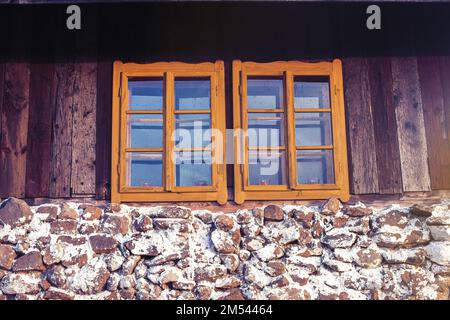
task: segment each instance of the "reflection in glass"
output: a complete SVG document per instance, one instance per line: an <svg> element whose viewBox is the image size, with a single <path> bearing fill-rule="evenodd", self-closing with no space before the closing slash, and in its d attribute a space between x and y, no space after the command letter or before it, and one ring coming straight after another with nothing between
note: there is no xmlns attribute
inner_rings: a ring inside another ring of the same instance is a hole
<svg viewBox="0 0 450 320"><path fill-rule="evenodd" d="M127 165L128 179L127 184L130 186L140 186L138 187L147 186L147 187L154 186L162 186L162 182L163 162L162 153L154 152L139 153L137 152L126 153L126 161Z"/></svg>
<svg viewBox="0 0 450 320"><path fill-rule="evenodd" d="M212 180L211 151L183 151L175 153L175 186L208 186L212 184Z"/></svg>
<svg viewBox="0 0 450 320"><path fill-rule="evenodd" d="M331 113L296 113L295 117L296 135L296 146L317 146L332 145L331 118Z"/></svg>
<svg viewBox="0 0 450 320"><path fill-rule="evenodd" d="M248 78L247 83L247 109L283 109L283 79L258 78Z"/></svg>
<svg viewBox="0 0 450 320"><path fill-rule="evenodd" d="M321 76L302 76L294 78L294 108L330 108L330 97L329 78Z"/></svg>
<svg viewBox="0 0 450 320"><path fill-rule="evenodd" d="M174 84L175 88L175 110L205 110L210 109L210 80L208 79L196 78L198 79L176 79Z"/></svg>
<svg viewBox="0 0 450 320"><path fill-rule="evenodd" d="M299 184L330 184L334 183L334 173L333 154L332 150L302 150L297 152L297 178Z"/></svg>
<svg viewBox="0 0 450 320"><path fill-rule="evenodd" d="M265 150L260 150L256 151L249 151L248 157L249 165L249 185L286 185L286 156L284 150L283 152L272 150L267 151Z"/></svg>
<svg viewBox="0 0 450 320"><path fill-rule="evenodd" d="M280 146L284 145L284 113L248 113L248 136L249 146L269 147Z"/></svg>
<svg viewBox="0 0 450 320"><path fill-rule="evenodd" d="M129 80L128 84L129 96L129 110L162 110L163 104L163 96L164 98L163 89L163 78L149 78L151 79Z"/></svg>
<svg viewBox="0 0 450 320"><path fill-rule="evenodd" d="M175 147L180 148L189 148L206 147L211 144L211 130L210 114L175 114Z"/></svg>
<svg viewBox="0 0 450 320"><path fill-rule="evenodd" d="M129 141L128 147L135 148L162 148L163 126L163 119L162 115L158 114L149 114L147 115L129 115L127 124Z"/></svg>

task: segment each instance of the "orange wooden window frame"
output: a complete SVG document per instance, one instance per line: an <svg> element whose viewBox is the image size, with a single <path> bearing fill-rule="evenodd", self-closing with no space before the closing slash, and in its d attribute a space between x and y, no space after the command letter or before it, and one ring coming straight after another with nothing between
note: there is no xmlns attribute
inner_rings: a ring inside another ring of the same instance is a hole
<svg viewBox="0 0 450 320"><path fill-rule="evenodd" d="M286 200L309 199L324 199L335 196L344 201L349 201L349 188L345 121L342 74L342 63L338 58L330 62L309 63L296 61L264 63L233 61L232 75L233 79L233 124L235 131L239 129L246 133L247 125L247 107L246 103L247 83L247 76L265 76L282 77L284 86L284 110L280 111L284 113L285 140L286 158L288 172L286 185L248 185L247 138L235 134L234 139L235 152L234 173L234 186L235 202L239 204L247 200ZM296 146L295 112L329 112L331 116L333 146L307 147L307 149L333 149L333 157L335 184L297 184L297 175L296 152L303 148ZM303 109L294 109L294 94L293 89L295 76L329 76L331 110ZM258 112L273 112L273 110L258 110Z"/></svg>
<svg viewBox="0 0 450 320"><path fill-rule="evenodd" d="M124 63L115 61L113 70L112 155L111 195L111 202L161 202L184 201L216 201L222 204L227 203L225 138L225 104L224 65L223 61L193 64L177 62L161 62L146 64ZM198 186L180 187L174 186L174 165L170 156L175 150L171 137L173 130L175 113L182 113L184 112L174 110L174 77L204 78L209 77L211 85L211 94L210 109L198 112L190 110L184 113L207 113L211 115L211 128L220 130L223 138L222 145L212 136L212 158L215 152L223 150L223 163L212 163L212 186ZM162 152L163 156L163 187L131 187L126 184L126 174L125 153L132 151L138 151L149 152L153 151ZM150 148L142 149L132 149L127 147L127 138L126 123L128 114L162 114L164 122L163 149L154 150ZM128 103L128 78L142 78L155 77L164 78L164 103L161 111L141 110L129 110Z"/></svg>

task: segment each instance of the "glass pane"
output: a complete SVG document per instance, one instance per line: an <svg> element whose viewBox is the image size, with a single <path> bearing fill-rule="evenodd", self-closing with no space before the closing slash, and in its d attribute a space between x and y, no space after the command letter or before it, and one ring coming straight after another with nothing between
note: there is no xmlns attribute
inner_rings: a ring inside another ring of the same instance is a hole
<svg viewBox="0 0 450 320"><path fill-rule="evenodd" d="M126 161L128 168L128 178L127 185L132 186L162 186L162 182L163 162L162 153L158 153L154 152L150 153L142 153L132 152L126 154Z"/></svg>
<svg viewBox="0 0 450 320"><path fill-rule="evenodd" d="M175 147L182 148L189 148L206 147L211 144L211 129L210 114L175 114Z"/></svg>
<svg viewBox="0 0 450 320"><path fill-rule="evenodd" d="M296 113L295 117L296 119L296 146L315 146L332 145L331 117L331 113Z"/></svg>
<svg viewBox="0 0 450 320"><path fill-rule="evenodd" d="M249 78L247 82L247 109L283 109L283 79L258 78Z"/></svg>
<svg viewBox="0 0 450 320"><path fill-rule="evenodd" d="M294 108L330 108L330 100L329 77L318 77L309 76L305 77L294 77Z"/></svg>
<svg viewBox="0 0 450 320"><path fill-rule="evenodd" d="M128 84L129 96L129 109L134 110L162 110L164 97L163 90L164 83L162 78L151 78L153 79L137 80L129 80Z"/></svg>
<svg viewBox="0 0 450 320"><path fill-rule="evenodd" d="M175 79L174 87L175 89L175 110L205 110L210 109L210 80L198 78L199 79Z"/></svg>
<svg viewBox="0 0 450 320"><path fill-rule="evenodd" d="M175 186L208 186L212 184L212 179L211 152L207 151L184 151L180 152L176 152L175 165Z"/></svg>
<svg viewBox="0 0 450 320"><path fill-rule="evenodd" d="M334 183L334 173L333 154L332 150L302 150L297 152L297 178L299 184L330 184Z"/></svg>
<svg viewBox="0 0 450 320"><path fill-rule="evenodd" d="M132 115L128 116L128 135L130 140L128 146L132 148L162 148L163 134L163 119L162 115L158 114L151 114L147 115Z"/></svg>
<svg viewBox="0 0 450 320"><path fill-rule="evenodd" d="M286 185L286 156L284 151L281 152L272 150L267 151L263 150L257 151L249 151L249 185Z"/></svg>
<svg viewBox="0 0 450 320"><path fill-rule="evenodd" d="M279 146L284 146L284 113L248 113L248 136L249 146L255 147L256 146L262 147Z"/></svg>

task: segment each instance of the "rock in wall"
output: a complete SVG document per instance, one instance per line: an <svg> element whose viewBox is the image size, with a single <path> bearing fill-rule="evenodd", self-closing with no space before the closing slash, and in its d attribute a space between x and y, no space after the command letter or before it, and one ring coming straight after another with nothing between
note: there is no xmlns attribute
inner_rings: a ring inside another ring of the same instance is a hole
<svg viewBox="0 0 450 320"><path fill-rule="evenodd" d="M342 205L337 199L330 199L320 207L292 205L259 207L252 210L244 209L228 214L175 206L132 206L111 204L100 206L70 202L30 207L23 201L11 197L0 204L0 299L448 299L450 279L450 200L432 206L416 205L409 207L393 205L377 210L360 203L353 205Z"/></svg>

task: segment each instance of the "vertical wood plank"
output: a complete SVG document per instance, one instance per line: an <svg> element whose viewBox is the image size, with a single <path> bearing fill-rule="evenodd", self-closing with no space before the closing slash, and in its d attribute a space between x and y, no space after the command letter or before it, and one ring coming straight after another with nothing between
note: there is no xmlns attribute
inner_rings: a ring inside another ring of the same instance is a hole
<svg viewBox="0 0 450 320"><path fill-rule="evenodd" d="M14 196L17 197L25 197L26 162L29 102L30 67L28 63L8 63L5 65L4 78L4 92L2 114L1 121L2 137L0 149L0 175L1 179L0 188L0 197Z"/></svg>
<svg viewBox="0 0 450 320"><path fill-rule="evenodd" d="M378 178L379 194L395 194L402 193L402 183L400 154L398 140L396 119L394 107L393 94L392 77L390 59L386 58L368 58L368 64L370 83L370 91L372 110L374 133L376 156Z"/></svg>
<svg viewBox="0 0 450 320"><path fill-rule="evenodd" d="M52 143L52 153L51 176L49 192L50 197L60 198L61 197L70 197L72 152L72 139L73 105L75 85L79 76L78 71L73 63L58 63L55 67L55 79L56 83L55 102L55 106L53 118Z"/></svg>
<svg viewBox="0 0 450 320"><path fill-rule="evenodd" d="M96 144L95 148L96 156L95 165L96 163L95 174L95 191L97 199L110 199L111 175L111 154L112 108L112 62L105 61L107 62L99 62L97 69L97 89L96 122Z"/></svg>
<svg viewBox="0 0 450 320"><path fill-rule="evenodd" d="M49 192L50 178L51 152L52 120L55 98L55 88L54 63L32 63L30 69L30 104L28 128L28 151L26 177L26 197L48 197Z"/></svg>
<svg viewBox="0 0 450 320"><path fill-rule="evenodd" d="M444 120L447 130L447 135L449 143L448 147L450 150L450 56L441 56L440 59L440 66L441 74L440 72L443 93L444 105L445 120ZM450 167L447 171L448 172L450 171Z"/></svg>
<svg viewBox="0 0 450 320"><path fill-rule="evenodd" d="M4 73L5 65L4 63L0 63L0 165L2 162L2 154L3 154L1 150L3 133L2 128L2 116L4 89ZM0 202L1 200L2 195L0 192ZM1 180L1 175L0 177L0 181L3 181ZM1 168L0 171L1 173Z"/></svg>
<svg viewBox="0 0 450 320"><path fill-rule="evenodd" d="M71 178L71 195L89 195L95 193L95 152L96 130L97 74L97 63L77 63L75 66L78 77L74 89L73 110L72 126L73 124L72 137Z"/></svg>
<svg viewBox="0 0 450 320"><path fill-rule="evenodd" d="M356 194L363 194L378 193L378 176L375 149L374 132L372 115L368 73L366 59L362 58L348 58L343 60L345 105L348 125L349 159L351 164L350 173L350 192Z"/></svg>
<svg viewBox="0 0 450 320"><path fill-rule="evenodd" d="M416 57L391 58L393 83L394 102L396 113L397 127L401 162L403 191L426 191L430 190L430 181L428 163L428 155L426 143L422 103L418 74L417 61Z"/></svg>
<svg viewBox="0 0 450 320"><path fill-rule="evenodd" d="M428 162L430 173L431 189L446 189L450 188L450 146L444 106L444 97L440 74L440 59L437 57L418 57L418 67L423 108L424 120L428 152Z"/></svg>

